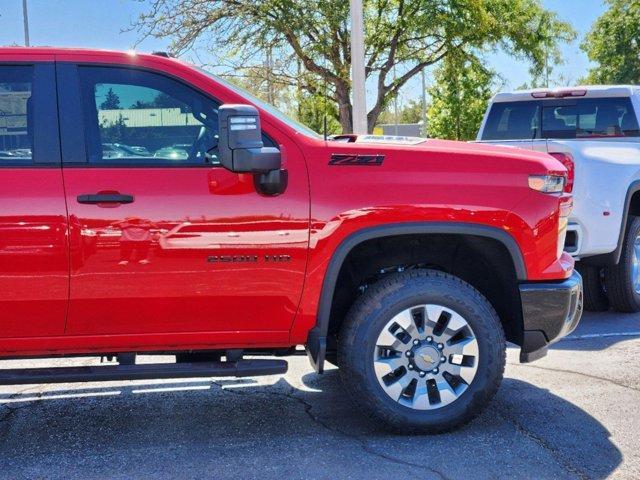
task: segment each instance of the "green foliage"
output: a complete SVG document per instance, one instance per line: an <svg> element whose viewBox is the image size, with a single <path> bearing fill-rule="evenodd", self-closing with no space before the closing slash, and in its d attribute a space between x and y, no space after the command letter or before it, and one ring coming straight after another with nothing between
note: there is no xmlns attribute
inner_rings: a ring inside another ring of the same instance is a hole
<svg viewBox="0 0 640 480"><path fill-rule="evenodd" d="M352 129L352 117L350 68L351 60L349 15L349 2L342 0L146 0L150 7L132 26L142 37L170 38L173 53L179 54L195 47L206 48L221 64L236 73L265 64L265 59L274 58L275 62L267 61L269 75L311 95L321 94L317 86L327 84L343 130L349 133ZM481 55L485 50L499 48L518 58L530 61L535 72L542 71L547 55L558 55L558 43L573 39L574 33L570 26L542 7L541 0L364 0L365 21L366 73L374 90L368 116L369 129L373 128L381 114L408 81L428 66L436 64L451 54L463 50L469 55Z"/></svg>
<svg viewBox="0 0 640 480"><path fill-rule="evenodd" d="M581 45L591 61L598 65L589 71L586 82L600 84L640 84L640 0L607 0L609 8L595 23Z"/></svg>
<svg viewBox="0 0 640 480"><path fill-rule="evenodd" d="M131 131L127 126L121 114L115 122L110 123L106 121L102 122L100 126L100 130L101 140L106 143L128 143Z"/></svg>
<svg viewBox="0 0 640 480"><path fill-rule="evenodd" d="M499 86L496 73L488 69L475 59L456 56L449 56L435 72L435 83L429 90L432 102L428 112L427 130L430 137L458 140L471 140L475 138L494 89Z"/></svg>
<svg viewBox="0 0 640 480"><path fill-rule="evenodd" d="M159 92L154 98L153 100L147 102L138 100L130 107L133 109L140 109L163 108L181 108L182 110L186 109L186 105L178 99L174 98L163 92Z"/></svg>
<svg viewBox="0 0 640 480"><path fill-rule="evenodd" d="M423 121L422 100L410 100L407 104L400 106L398 114L398 124L415 124ZM378 119L378 124L392 124L396 123L395 112L392 104L391 106L381 113Z"/></svg>
<svg viewBox="0 0 640 480"><path fill-rule="evenodd" d="M335 103L325 99L322 95L314 94L302 94L299 99L297 114L293 115L296 119L310 128L319 133L324 133L324 124L326 115L327 129L328 135L340 134L342 131L338 116L338 112Z"/></svg>
<svg viewBox="0 0 640 480"><path fill-rule="evenodd" d="M114 110L120 108L120 99L118 95L114 92L112 88L109 88L106 96L104 101L100 105L100 110Z"/></svg>

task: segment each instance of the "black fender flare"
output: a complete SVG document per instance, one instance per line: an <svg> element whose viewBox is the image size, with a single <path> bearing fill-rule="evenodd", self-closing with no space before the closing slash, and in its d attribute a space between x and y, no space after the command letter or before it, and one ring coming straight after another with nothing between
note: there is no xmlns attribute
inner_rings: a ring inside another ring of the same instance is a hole
<svg viewBox="0 0 640 480"><path fill-rule="evenodd" d="M499 228L481 224L465 223L431 222L410 222L412 223L389 224L362 229L355 232L346 237L335 250L327 268L323 282L316 320L316 325L309 332L306 346L307 354L314 369L319 373L323 372L326 349L326 340L334 291L340 270L349 252L359 244L368 240L393 236L417 234L447 234L473 236L489 238L499 241L508 251L512 259L517 279L526 280L526 268L521 251L515 239L507 232Z"/></svg>
<svg viewBox="0 0 640 480"><path fill-rule="evenodd" d="M625 199L624 207L619 236L616 249L613 252L581 258L579 261L589 265L600 266L610 266L617 265L620 261L622 250L627 229L629 225L629 212L631 201L634 195L640 191L640 180L635 180L629 187Z"/></svg>

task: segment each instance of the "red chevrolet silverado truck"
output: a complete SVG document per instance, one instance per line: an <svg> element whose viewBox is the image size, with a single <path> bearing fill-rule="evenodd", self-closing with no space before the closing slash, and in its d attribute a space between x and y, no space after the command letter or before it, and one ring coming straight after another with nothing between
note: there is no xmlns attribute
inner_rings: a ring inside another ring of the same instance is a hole
<svg viewBox="0 0 640 480"><path fill-rule="evenodd" d="M204 71L165 55L45 48L1 48L0 53L0 358L103 356L117 361L98 366L0 369L0 385L135 379L284 374L288 364L275 356L295 355L302 344L316 372L322 373L326 360L338 365L346 389L365 413L401 431L439 432L458 426L475 416L494 395L503 376L506 340L520 346L522 362L543 357L548 346L575 328L582 312L582 284L571 257L562 251L572 198L563 192L567 170L550 155L509 148L410 138L356 136L320 137L249 94ZM175 363L136 363L136 354L175 355Z"/></svg>

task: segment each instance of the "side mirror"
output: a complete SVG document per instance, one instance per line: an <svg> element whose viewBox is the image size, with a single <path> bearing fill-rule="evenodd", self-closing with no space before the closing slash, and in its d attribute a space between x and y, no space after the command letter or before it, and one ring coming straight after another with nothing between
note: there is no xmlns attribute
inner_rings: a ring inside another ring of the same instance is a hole
<svg viewBox="0 0 640 480"><path fill-rule="evenodd" d="M218 109L219 121L219 140L218 151L222 166L233 172L262 174L281 169L282 162L280 152L277 148L263 146L259 112L255 107L248 105L230 105L225 104Z"/></svg>

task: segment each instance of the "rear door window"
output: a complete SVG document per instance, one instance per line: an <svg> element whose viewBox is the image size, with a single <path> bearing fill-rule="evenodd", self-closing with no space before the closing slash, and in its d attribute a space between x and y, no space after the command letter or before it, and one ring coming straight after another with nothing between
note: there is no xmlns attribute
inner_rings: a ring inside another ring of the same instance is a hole
<svg viewBox="0 0 640 480"><path fill-rule="evenodd" d="M33 123L33 111L32 98L34 70L33 66L0 66L0 165L19 165L32 163Z"/></svg>
<svg viewBox="0 0 640 480"><path fill-rule="evenodd" d="M525 101L521 102L495 103L491 108L482 136L482 140L500 140L523 139L530 139L539 138L540 106L540 102L536 101Z"/></svg>

